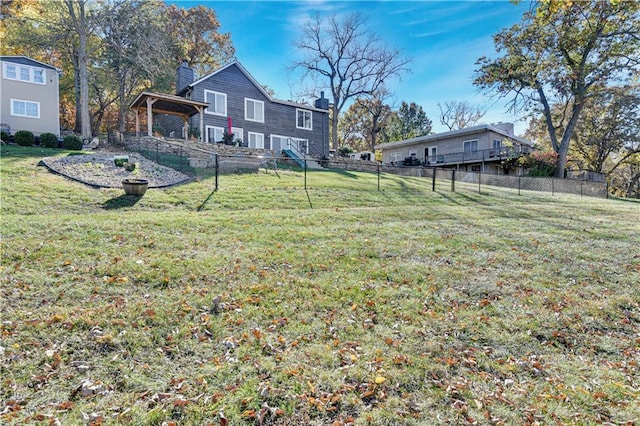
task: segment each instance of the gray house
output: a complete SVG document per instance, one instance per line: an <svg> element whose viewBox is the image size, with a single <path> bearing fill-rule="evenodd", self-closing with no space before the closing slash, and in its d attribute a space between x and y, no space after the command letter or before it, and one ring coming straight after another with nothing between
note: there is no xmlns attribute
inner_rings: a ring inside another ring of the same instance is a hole
<svg viewBox="0 0 640 426"><path fill-rule="evenodd" d="M188 125L192 129L202 129L201 139L205 142L220 143L225 132L231 130L236 141L252 148L273 150L277 152L284 150L292 150L299 154L315 156L328 156L329 151L328 136L328 101L323 95L312 105L274 99L249 73L239 62L234 61L199 79L195 79L194 71L184 61L177 70L176 95L187 100L203 102L208 105L202 114L190 116ZM155 120L162 128L165 136L184 138L185 127L182 121L174 116L158 116Z"/></svg>
<svg viewBox="0 0 640 426"><path fill-rule="evenodd" d="M452 131L422 136L405 140L377 145L375 149L381 151L383 163L391 165L454 168L460 170L500 174L508 172L509 168L504 168L502 163L506 160L519 157L533 150L533 144L529 141L514 135L514 127L512 123L497 123L495 124L485 124Z"/></svg>
<svg viewBox="0 0 640 426"><path fill-rule="evenodd" d="M59 78L60 70L52 66L24 56L0 56L0 60L2 71L0 105L0 121L2 129L11 133L21 130L27 130L32 132L36 135L43 133L51 133L60 136L59 101Z"/></svg>

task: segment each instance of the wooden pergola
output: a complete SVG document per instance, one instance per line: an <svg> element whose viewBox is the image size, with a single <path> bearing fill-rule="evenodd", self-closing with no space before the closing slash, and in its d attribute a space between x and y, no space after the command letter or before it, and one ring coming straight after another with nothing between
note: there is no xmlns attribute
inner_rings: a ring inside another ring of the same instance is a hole
<svg viewBox="0 0 640 426"><path fill-rule="evenodd" d="M147 115L147 134L152 137L153 117L154 113L175 115L183 118L185 140L188 139L188 119L195 114L200 114L200 135L199 139L201 142L204 135L204 124L203 115L204 111L209 105L208 103L190 100L178 96L148 92L141 92L129 106L135 111L136 123L136 133L140 135L140 114L145 111Z"/></svg>

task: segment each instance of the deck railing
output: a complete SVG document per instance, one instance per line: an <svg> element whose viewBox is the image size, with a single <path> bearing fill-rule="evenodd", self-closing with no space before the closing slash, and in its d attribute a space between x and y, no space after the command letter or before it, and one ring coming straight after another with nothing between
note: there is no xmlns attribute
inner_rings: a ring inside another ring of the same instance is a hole
<svg viewBox="0 0 640 426"><path fill-rule="evenodd" d="M459 152L426 157L424 164L429 166L453 164L458 164L473 163L489 161L498 161L517 157L532 152L533 148L526 146L521 146L517 147L505 147L474 151Z"/></svg>

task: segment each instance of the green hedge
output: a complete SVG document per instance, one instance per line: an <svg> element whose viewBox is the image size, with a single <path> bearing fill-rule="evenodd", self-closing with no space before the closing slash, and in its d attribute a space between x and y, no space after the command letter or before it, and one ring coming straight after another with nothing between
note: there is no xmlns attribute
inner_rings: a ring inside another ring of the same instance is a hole
<svg viewBox="0 0 640 426"><path fill-rule="evenodd" d="M39 138L40 138L40 145L49 148L57 148L58 146L58 139L56 135L51 133L42 133Z"/></svg>
<svg viewBox="0 0 640 426"><path fill-rule="evenodd" d="M83 144L81 140L81 139L76 136L72 135L67 135L63 140L63 147L64 149L73 150L82 150Z"/></svg>
<svg viewBox="0 0 640 426"><path fill-rule="evenodd" d="M25 130L21 130L16 132L15 137L15 142L20 146L33 146L35 142L35 137L33 133L29 131Z"/></svg>

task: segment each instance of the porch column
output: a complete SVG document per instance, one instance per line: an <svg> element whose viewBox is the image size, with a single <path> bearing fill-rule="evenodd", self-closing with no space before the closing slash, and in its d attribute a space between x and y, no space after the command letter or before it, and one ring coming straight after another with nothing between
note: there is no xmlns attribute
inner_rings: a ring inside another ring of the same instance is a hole
<svg viewBox="0 0 640 426"><path fill-rule="evenodd" d="M140 136L140 122L139 117L140 109L141 108L137 107L135 109L135 122L136 136Z"/></svg>
<svg viewBox="0 0 640 426"><path fill-rule="evenodd" d="M182 118L183 118L184 126L184 137L185 141L188 141L189 139L189 132L188 115L183 115Z"/></svg>
<svg viewBox="0 0 640 426"><path fill-rule="evenodd" d="M199 113L199 118L200 134L199 139L200 143L205 141L204 134L204 117L203 112L204 114L204 108L198 105L197 109Z"/></svg>
<svg viewBox="0 0 640 426"><path fill-rule="evenodd" d="M152 109L153 102L152 98L148 97L147 97L146 101L147 107L147 135L151 137L153 133L152 128L153 123L152 122L152 116L153 118Z"/></svg>

